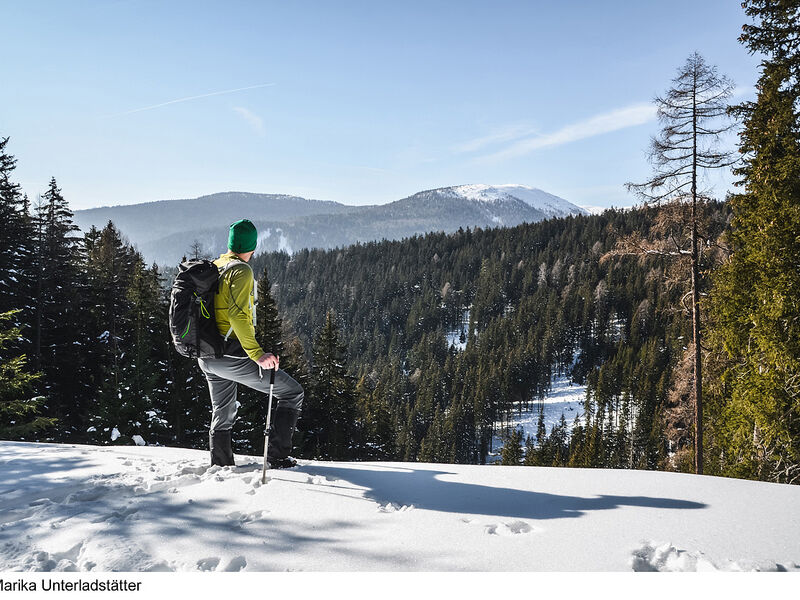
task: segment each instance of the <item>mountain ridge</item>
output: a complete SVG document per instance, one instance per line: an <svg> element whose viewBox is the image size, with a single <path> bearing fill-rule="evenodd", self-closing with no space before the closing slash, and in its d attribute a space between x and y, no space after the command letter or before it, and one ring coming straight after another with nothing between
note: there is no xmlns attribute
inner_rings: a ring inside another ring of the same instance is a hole
<svg viewBox="0 0 800 600"><path fill-rule="evenodd" d="M191 199L164 200L116 207L99 207L75 212L75 222L83 231L92 226L102 227L110 220L150 260L164 264L177 264L195 242L199 242L205 255L210 256L225 247L228 224L240 218L250 218L260 230L259 251L284 250L290 252L303 248L334 248L361 242L403 238L435 231L453 232L461 228L513 226L526 222L536 222L549 218L589 214L585 210L559 197L532 187L513 184L494 186L483 184L469 184L424 190L390 203L356 206L283 194L262 194L250 192L222 192Z"/></svg>

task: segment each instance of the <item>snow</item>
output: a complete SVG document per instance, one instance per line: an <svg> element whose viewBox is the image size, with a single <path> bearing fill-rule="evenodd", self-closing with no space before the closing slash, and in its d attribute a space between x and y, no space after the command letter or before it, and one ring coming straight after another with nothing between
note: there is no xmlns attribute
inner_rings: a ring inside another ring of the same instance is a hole
<svg viewBox="0 0 800 600"><path fill-rule="evenodd" d="M466 347L467 343L466 338L466 332L464 332L464 342L461 341L462 331L458 330L454 330L446 333L446 340L449 347L453 347L459 351L463 351Z"/></svg>
<svg viewBox="0 0 800 600"><path fill-rule="evenodd" d="M467 336L469 329L470 308L462 311L461 321L456 329L446 332L446 340L449 347L454 347L457 351L462 351L466 348L467 342ZM463 332L464 340L462 343L461 338Z"/></svg>
<svg viewBox="0 0 800 600"><path fill-rule="evenodd" d="M266 485L261 484L261 457L237 456L237 467L208 467L208 451L149 446L94 446L0 442L0 571L278 571L614 571L653 570L800 570L800 487L664 472L406 463L361 463L302 461L295 469L269 472Z"/></svg>
<svg viewBox="0 0 800 600"><path fill-rule="evenodd" d="M542 401L544 412L544 422L548 434L552 431L553 427L558 424L563 413L566 420L569 434L576 416L583 417L583 405L586 393L586 386L573 383L569 375L557 375L551 379L551 390ZM535 438L539 417L539 406L537 401L532 401L530 409L521 413L515 411L510 417L507 424L510 430L518 428L523 429L523 444L528 435ZM496 433L492 442L493 454L486 460L495 461L500 459L500 451L504 443L506 422L495 424Z"/></svg>
<svg viewBox="0 0 800 600"><path fill-rule="evenodd" d="M610 207L591 205L580 205L588 214L593 215L597 215L601 214L610 208Z"/></svg>
<svg viewBox="0 0 800 600"><path fill-rule="evenodd" d="M288 239L284 234L283 230L277 227L275 232L280 233L279 239L278 250L284 251L291 256L293 254L293 250L289 244Z"/></svg>
<svg viewBox="0 0 800 600"><path fill-rule="evenodd" d="M134 443L138 446L145 446L146 444L145 440L139 435L133 435L131 439L132 439Z"/></svg>
<svg viewBox="0 0 800 600"><path fill-rule="evenodd" d="M493 185L479 184L457 186L450 188L454 193L471 200L490 203L495 203L511 197L516 198L552 217L562 217L574 214L589 214L586 210L559 197L548 193L540 189L516 184Z"/></svg>
<svg viewBox="0 0 800 600"><path fill-rule="evenodd" d="M120 436L121 435L119 431L116 427L114 427L111 433L111 439L112 441L116 441Z"/></svg>

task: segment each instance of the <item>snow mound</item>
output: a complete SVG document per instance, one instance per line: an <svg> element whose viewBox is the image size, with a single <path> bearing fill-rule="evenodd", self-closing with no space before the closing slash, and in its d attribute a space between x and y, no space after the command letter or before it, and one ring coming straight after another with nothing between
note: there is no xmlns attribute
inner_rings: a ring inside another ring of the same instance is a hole
<svg viewBox="0 0 800 600"><path fill-rule="evenodd" d="M645 542L642 546L633 552L630 563L632 570L639 572L646 571L686 572L741 571L766 571L770 572L787 571L799 571L800 567L795 563L784 565L768 560L755 561L751 560L727 561L716 563L700 552L691 552L678 549L668 542L661 544Z"/></svg>
<svg viewBox="0 0 800 600"><path fill-rule="evenodd" d="M263 485L261 457L236 456L237 467L208 466L208 451L150 446L94 446L0 442L0 571L610 571L643 570L796 570L800 555L800 487L659 472L408 463L362 463L303 461L293 469L269 472ZM671 540L659 544L641 540Z"/></svg>

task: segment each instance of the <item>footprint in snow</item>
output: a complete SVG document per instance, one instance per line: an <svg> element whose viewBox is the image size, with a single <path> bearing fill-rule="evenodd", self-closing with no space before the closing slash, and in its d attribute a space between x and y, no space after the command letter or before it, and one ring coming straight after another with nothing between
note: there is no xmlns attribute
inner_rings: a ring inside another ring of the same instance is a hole
<svg viewBox="0 0 800 600"><path fill-rule="evenodd" d="M102 485L96 485L73 493L67 496L64 501L65 504L71 504L79 502L89 502L98 500L110 491L109 487Z"/></svg>
<svg viewBox="0 0 800 600"><path fill-rule="evenodd" d="M245 569L247 565L247 562L244 556L238 556L233 558L223 570L230 572L237 571L241 571Z"/></svg>
<svg viewBox="0 0 800 600"><path fill-rule="evenodd" d="M406 512L415 509L414 505L401 505L393 502L389 502L385 504L379 505L378 512L387 513Z"/></svg>
<svg viewBox="0 0 800 600"><path fill-rule="evenodd" d="M317 485L321 485L333 480L331 478L323 476L315 476L309 475L307 478L307 483Z"/></svg>
<svg viewBox="0 0 800 600"><path fill-rule="evenodd" d="M250 513L246 513L239 511L235 511L228 514L227 517L232 520L237 522L240 526L260 519L269 511L259 510Z"/></svg>
<svg viewBox="0 0 800 600"><path fill-rule="evenodd" d="M193 474L199 476L204 474L208 471L209 467L205 466L184 466L176 473L180 476L181 475Z"/></svg>
<svg viewBox="0 0 800 600"><path fill-rule="evenodd" d="M130 520L134 518L133 516L138 512L139 508L125 508L127 509L115 510L109 515L102 516L92 520L92 523L100 523L104 521L119 520Z"/></svg>
<svg viewBox="0 0 800 600"><path fill-rule="evenodd" d="M533 528L526 522L518 520L499 524L489 524L485 526L484 531L487 535L496 535L505 536L522 534L532 532Z"/></svg>
<svg viewBox="0 0 800 600"><path fill-rule="evenodd" d="M213 556L197 560L197 566L198 570L203 571L212 571L216 569L220 562L220 558Z"/></svg>

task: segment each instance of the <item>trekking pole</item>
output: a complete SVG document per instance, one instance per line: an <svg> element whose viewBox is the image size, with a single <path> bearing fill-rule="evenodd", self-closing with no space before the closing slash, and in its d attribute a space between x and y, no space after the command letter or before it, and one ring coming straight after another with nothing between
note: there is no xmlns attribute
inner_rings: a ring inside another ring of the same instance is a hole
<svg viewBox="0 0 800 600"><path fill-rule="evenodd" d="M268 468L268 453L269 433L271 414L273 390L276 368L272 368L270 371L270 380L269 397L265 431L264 458L262 476L262 484L266 484L266 472Z"/></svg>

